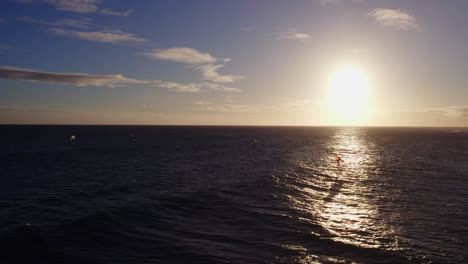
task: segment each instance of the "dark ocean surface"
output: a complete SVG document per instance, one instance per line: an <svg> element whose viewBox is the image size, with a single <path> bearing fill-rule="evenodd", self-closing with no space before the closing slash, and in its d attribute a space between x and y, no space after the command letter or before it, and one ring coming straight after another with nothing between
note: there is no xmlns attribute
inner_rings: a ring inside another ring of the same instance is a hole
<svg viewBox="0 0 468 264"><path fill-rule="evenodd" d="M0 263L243 263L468 263L468 129L438 128L264 127L94 126L0 126ZM332 157L334 152L345 161L340 166ZM70 142L70 135L76 135L76 142ZM255 146L249 142L256 138Z"/></svg>

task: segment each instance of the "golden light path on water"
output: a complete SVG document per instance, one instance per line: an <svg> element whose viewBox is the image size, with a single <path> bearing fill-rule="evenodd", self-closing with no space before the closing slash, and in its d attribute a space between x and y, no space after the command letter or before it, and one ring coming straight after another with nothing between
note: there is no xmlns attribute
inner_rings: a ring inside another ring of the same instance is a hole
<svg viewBox="0 0 468 264"><path fill-rule="evenodd" d="M366 247L381 247L374 239L376 234L372 234L370 228L379 224L373 220L376 219L377 209L369 201L365 194L369 192L366 187L362 182L368 179L368 175L362 164L371 164L375 163L372 155L366 155L367 151L366 146L359 134L359 129L346 129L338 132L332 140L330 148L342 158L345 162L341 165L337 165L334 173L337 177L338 182L330 187L330 191L321 204L320 209L316 211L317 215L320 220L320 225L333 235L335 235L334 240ZM340 190L337 190L336 185L340 186Z"/></svg>
<svg viewBox="0 0 468 264"><path fill-rule="evenodd" d="M303 220L319 226L324 230L326 234L312 234L319 236L323 239L330 239L337 242L364 248L379 248L387 250L398 250L397 232L392 226L387 224L385 217L379 214L377 199L384 194L377 192L381 187L375 177L379 176L379 162L378 158L379 146L369 141L366 137L364 129L356 128L342 128L337 130L324 147L329 153L324 154L321 160L305 159L298 162L302 172L284 176L294 178L294 184L290 184L288 188L293 188L302 195L288 197L292 208L310 217ZM303 263L319 263L313 255L303 259ZM340 166L333 158L334 152L345 161ZM340 261L328 259L331 264Z"/></svg>

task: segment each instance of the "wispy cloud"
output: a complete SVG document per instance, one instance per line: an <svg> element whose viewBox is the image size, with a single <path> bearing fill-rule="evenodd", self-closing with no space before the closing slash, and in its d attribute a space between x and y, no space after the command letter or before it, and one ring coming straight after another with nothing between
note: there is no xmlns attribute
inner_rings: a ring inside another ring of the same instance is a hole
<svg viewBox="0 0 468 264"><path fill-rule="evenodd" d="M211 83L202 83L201 86L205 87L211 90L216 91L231 92L238 93L242 92L242 90L237 88L225 86L217 84Z"/></svg>
<svg viewBox="0 0 468 264"><path fill-rule="evenodd" d="M210 83L202 83L196 84L198 83L180 84L171 82L153 81L148 82L155 87L160 87L168 89L169 91L180 92L197 92L209 90L213 91L217 91L228 92L228 93L233 92L237 93L243 91L240 89L226 86Z"/></svg>
<svg viewBox="0 0 468 264"><path fill-rule="evenodd" d="M75 12L82 13L93 13L97 11L98 9L98 5L103 1L99 0L43 0L44 2L55 5L56 9L58 10Z"/></svg>
<svg viewBox="0 0 468 264"><path fill-rule="evenodd" d="M303 33L298 32L296 29L288 29L287 31L283 31L275 34L276 38L278 39L297 40L307 40L311 38L311 37L309 34Z"/></svg>
<svg viewBox="0 0 468 264"><path fill-rule="evenodd" d="M201 72L204 80L215 82L233 82L244 78L244 76L236 75L222 75L217 72L219 68L223 67L223 65L215 65L211 63L218 61L231 62L231 58L219 59L206 52L202 52L192 48L184 47L172 47L174 48L162 49L158 49L151 52L143 53L145 55L153 59L180 62L190 64L194 64L193 68ZM211 84L210 88L206 84L205 86L212 90L216 90L230 92L237 91L237 88L228 87L215 84Z"/></svg>
<svg viewBox="0 0 468 264"><path fill-rule="evenodd" d="M317 1L321 3L320 4L324 5L333 4L331 5L336 5L342 3L342 0L319 0Z"/></svg>
<svg viewBox="0 0 468 264"><path fill-rule="evenodd" d="M316 0L322 5L337 5L342 4L348 2L348 3L359 4L365 2L365 0Z"/></svg>
<svg viewBox="0 0 468 264"><path fill-rule="evenodd" d="M384 27L389 27L397 29L406 31L413 30L417 30L421 27L416 23L416 19L412 16L405 12L400 9L393 9L377 8L368 13L369 15L374 17L379 24Z"/></svg>
<svg viewBox="0 0 468 264"><path fill-rule="evenodd" d="M464 106L450 106L438 108L425 109L423 112L427 112L438 113L447 117L454 117L467 118L468 120L468 105Z"/></svg>
<svg viewBox="0 0 468 264"><path fill-rule="evenodd" d="M376 115L374 122L379 125L387 124L402 126L400 125L419 126L449 126L466 127L468 124L468 105L460 105L456 106L449 106L433 108L405 110L381 113ZM382 120L386 121L383 123L378 123Z"/></svg>
<svg viewBox="0 0 468 264"><path fill-rule="evenodd" d="M139 80L127 78L120 74L116 75L94 75L78 73L64 73L44 72L36 71L28 69L4 66L0 66L0 78L13 80L17 80L39 82L52 83L67 84L77 86L105 86L112 87L121 84L142 84L149 83L149 81Z"/></svg>
<svg viewBox="0 0 468 264"><path fill-rule="evenodd" d="M5 51L9 49L9 46L5 45L0 45L0 53L4 53Z"/></svg>
<svg viewBox="0 0 468 264"><path fill-rule="evenodd" d="M217 72L219 68L223 67L223 65L219 65L207 64L208 65L203 65L196 67L202 74L204 80L208 80L214 82L233 82L244 78L244 76L236 75L221 75Z"/></svg>
<svg viewBox="0 0 468 264"><path fill-rule="evenodd" d="M179 85L175 87L171 88L169 88L169 91L180 92L199 92L200 90L200 89L197 84L191 83L189 84L183 85Z"/></svg>
<svg viewBox="0 0 468 264"><path fill-rule="evenodd" d="M53 26L58 27L66 27L66 26L84 29L88 28L92 25L92 21L90 18L80 19L81 20L73 19L60 19L56 21L47 21L39 19L35 19L29 16L21 16L16 18L19 21L31 23L35 23Z"/></svg>
<svg viewBox="0 0 468 264"><path fill-rule="evenodd" d="M124 12L120 12L114 11L108 8L104 8L106 9L101 9L100 12L101 14L110 15L120 16L127 17L133 12L133 9L128 9L128 10Z"/></svg>
<svg viewBox="0 0 468 264"><path fill-rule="evenodd" d="M172 82L154 81L150 81L150 84L156 87L160 87L168 89L169 91L180 92L199 92L200 90L199 85L197 84L192 83L186 84L181 84Z"/></svg>
<svg viewBox="0 0 468 264"><path fill-rule="evenodd" d="M67 30L59 28L52 28L48 31L54 34L66 36L78 39L81 39L106 43L132 42L142 42L147 41L143 38L141 38L129 33L127 33L120 31L95 31L93 32L83 31Z"/></svg>
<svg viewBox="0 0 468 264"><path fill-rule="evenodd" d="M41 2L50 4L55 6L56 10L73 12L85 14L88 13L95 13L97 12L106 15L112 15L128 17L133 11L133 9L129 9L124 12L120 12L114 11L108 8L101 9L98 5L102 4L103 0L16 0L17 2L25 4L29 4L35 2Z"/></svg>
<svg viewBox="0 0 468 264"><path fill-rule="evenodd" d="M256 106L252 105L240 104L226 103L228 104L216 104L211 102L205 101L198 101L194 103L195 105L194 110L212 111L221 112L230 112L251 113L267 111L278 110L278 108L274 107Z"/></svg>
<svg viewBox="0 0 468 264"><path fill-rule="evenodd" d="M191 92L189 93L199 92L203 89L208 90L228 92L241 92L241 89L208 83L202 83L198 84L194 83L182 84L174 82L169 82L158 80L140 80L126 77L121 74L113 75L96 75L80 73L66 73L44 72L22 68L4 66L0 66L0 78L13 80L62 84L77 86L97 86L114 87L129 84L144 84L167 89L168 91L177 92Z"/></svg>
<svg viewBox="0 0 468 264"><path fill-rule="evenodd" d="M20 107L12 106L1 106L0 104L0 112L25 112L44 113L57 113L66 112L62 110L38 108Z"/></svg>
<svg viewBox="0 0 468 264"><path fill-rule="evenodd" d="M160 60L164 60L180 62L191 64L211 63L216 61L216 58L208 53L202 52L192 48L184 47L174 47L167 49L159 49L152 52L144 53L146 55L154 59Z"/></svg>

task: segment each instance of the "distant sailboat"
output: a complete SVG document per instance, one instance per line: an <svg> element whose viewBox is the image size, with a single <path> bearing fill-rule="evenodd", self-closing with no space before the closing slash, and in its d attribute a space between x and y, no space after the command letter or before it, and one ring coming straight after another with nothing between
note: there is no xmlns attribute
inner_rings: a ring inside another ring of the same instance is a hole
<svg viewBox="0 0 468 264"><path fill-rule="evenodd" d="M340 157L335 154L333 154L334 159L336 160L339 165L341 160L342 163L343 162L344 162Z"/></svg>

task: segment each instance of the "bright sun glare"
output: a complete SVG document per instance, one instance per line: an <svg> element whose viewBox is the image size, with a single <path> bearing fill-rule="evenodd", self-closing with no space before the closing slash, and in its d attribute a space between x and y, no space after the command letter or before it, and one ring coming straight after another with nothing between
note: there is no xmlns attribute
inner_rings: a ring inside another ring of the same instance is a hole
<svg viewBox="0 0 468 264"><path fill-rule="evenodd" d="M330 80L328 90L329 96L328 100L332 111L338 120L349 122L357 121L364 113L366 109L367 97L367 81L364 75L357 69L347 67L349 68L342 68L333 74Z"/></svg>

